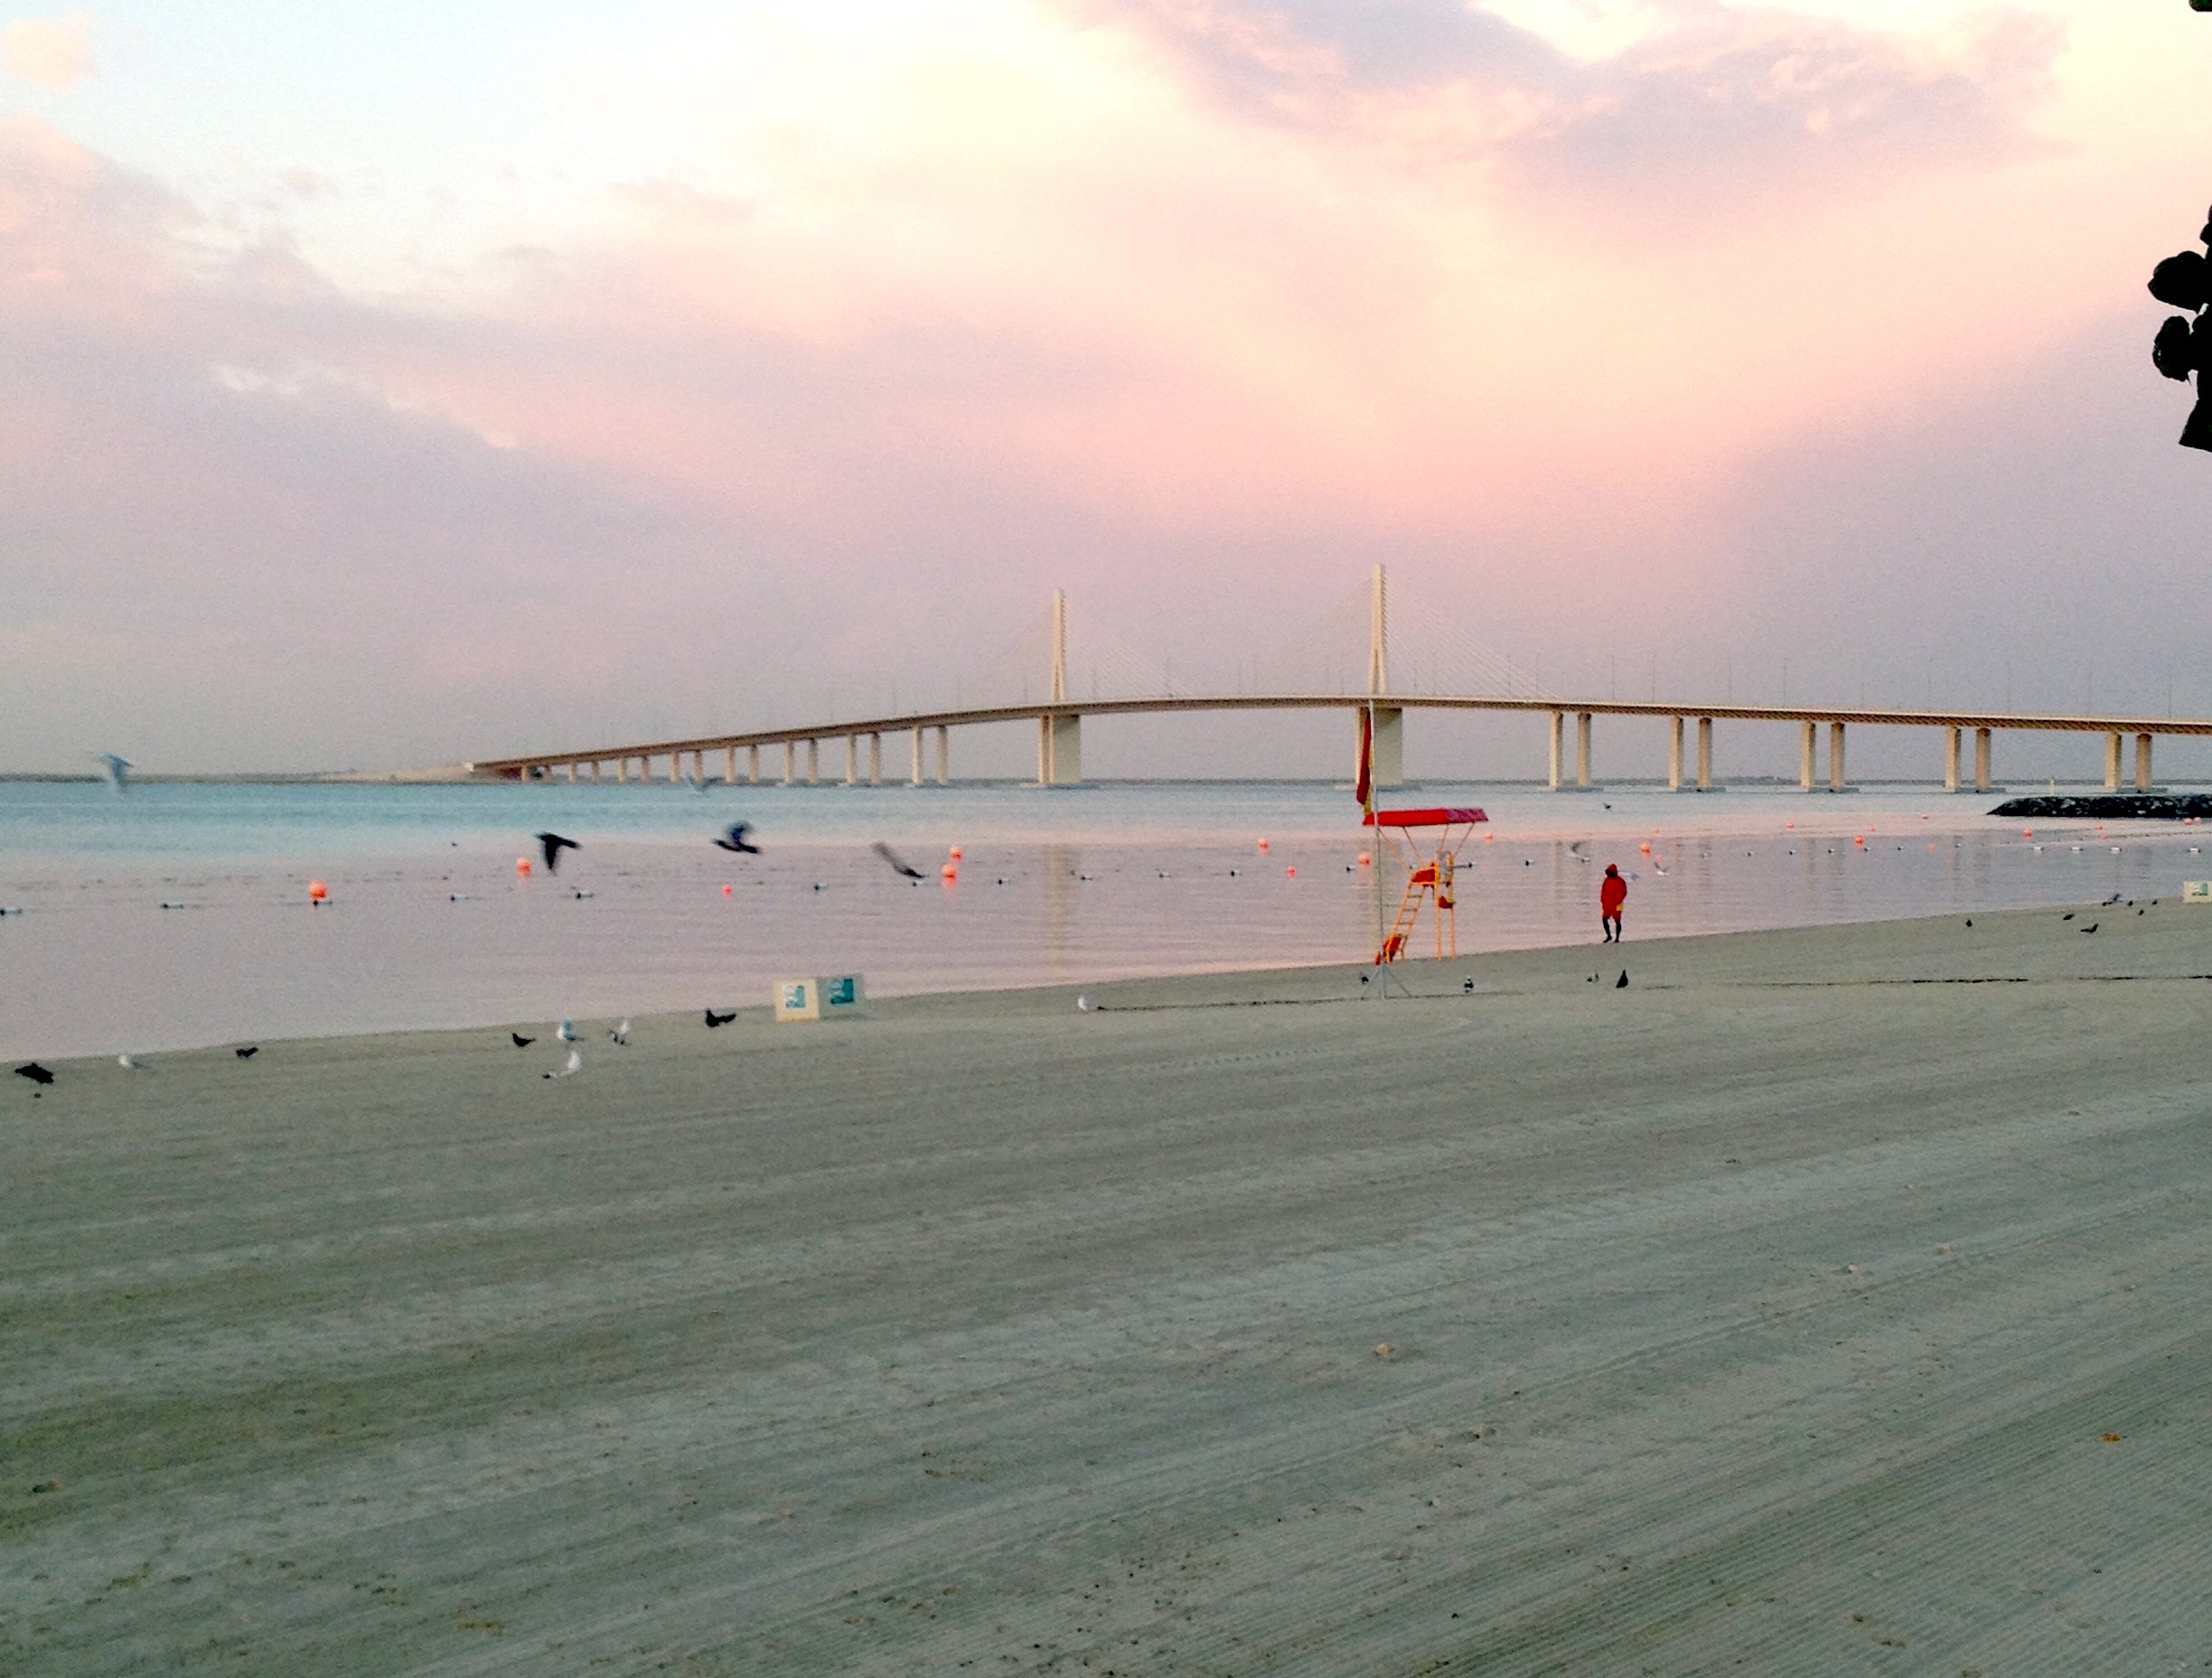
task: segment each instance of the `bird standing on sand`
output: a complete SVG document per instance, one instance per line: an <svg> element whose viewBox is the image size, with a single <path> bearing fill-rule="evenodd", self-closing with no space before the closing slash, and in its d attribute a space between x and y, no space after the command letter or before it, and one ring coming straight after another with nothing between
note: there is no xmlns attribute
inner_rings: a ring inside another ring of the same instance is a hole
<svg viewBox="0 0 2212 1678"><path fill-rule="evenodd" d="M751 824L743 821L733 824L727 830L725 837L716 839L712 842L718 848L735 853L759 855L761 848L748 841L746 836L751 830Z"/></svg>
<svg viewBox="0 0 2212 1678"><path fill-rule="evenodd" d="M608 1034L610 1040L619 1046L629 1046L632 1024L631 1019L623 1018L617 1026L611 1028Z"/></svg>
<svg viewBox="0 0 2212 1678"><path fill-rule="evenodd" d="M2079 929L2084 934L2094 934L2098 929L2098 923L2093 923Z"/></svg>
<svg viewBox="0 0 2212 1678"><path fill-rule="evenodd" d="M259 1052L259 1045L237 1046L234 1050L235 1056L241 1061L250 1059Z"/></svg>
<svg viewBox="0 0 2212 1678"><path fill-rule="evenodd" d="M581 849L578 842L553 832L539 832L536 837L539 843L544 865L548 874L558 873L559 855L563 849Z"/></svg>
<svg viewBox="0 0 2212 1678"><path fill-rule="evenodd" d="M40 1064L33 1061L14 1068L14 1074L27 1079L42 1086L52 1084L55 1080L55 1074Z"/></svg>
<svg viewBox="0 0 2212 1678"><path fill-rule="evenodd" d="M1628 977L1624 969L1616 983L1615 989L1623 989L1627 988L1629 983Z"/></svg>
<svg viewBox="0 0 2212 1678"><path fill-rule="evenodd" d="M136 1072L145 1070L145 1064L128 1053L117 1055L117 1064L125 1070Z"/></svg>
<svg viewBox="0 0 2212 1678"><path fill-rule="evenodd" d="M564 1018L558 1024L555 1034L558 1041L567 1044L575 1044L580 1040L571 1019Z"/></svg>
<svg viewBox="0 0 2212 1678"><path fill-rule="evenodd" d="M563 1078L575 1075L581 1070L583 1063L579 1050L572 1049L565 1066L558 1071L545 1073L542 1076L547 1079Z"/></svg>
<svg viewBox="0 0 2212 1678"><path fill-rule="evenodd" d="M511 1036L514 1045L518 1048L524 1048L532 1045L537 1039L533 1036L526 1036L511 1031Z"/></svg>
<svg viewBox="0 0 2212 1678"><path fill-rule="evenodd" d="M704 1020L708 1028L717 1028L732 1022L736 1017L735 1010L717 1015L710 1007L704 1010Z"/></svg>

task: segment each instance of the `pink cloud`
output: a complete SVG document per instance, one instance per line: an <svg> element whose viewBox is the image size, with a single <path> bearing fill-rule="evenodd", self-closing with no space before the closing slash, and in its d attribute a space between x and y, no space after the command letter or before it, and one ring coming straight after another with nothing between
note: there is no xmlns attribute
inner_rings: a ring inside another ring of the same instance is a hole
<svg viewBox="0 0 2212 1678"><path fill-rule="evenodd" d="M95 70L95 59L89 39L90 19L79 11L56 19L15 19L0 28L0 67L12 76L58 90L66 90Z"/></svg>

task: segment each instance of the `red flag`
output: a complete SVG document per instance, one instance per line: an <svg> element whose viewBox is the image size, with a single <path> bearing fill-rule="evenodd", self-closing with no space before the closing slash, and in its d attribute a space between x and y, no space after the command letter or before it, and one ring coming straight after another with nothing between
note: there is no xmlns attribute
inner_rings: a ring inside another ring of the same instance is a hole
<svg viewBox="0 0 2212 1678"><path fill-rule="evenodd" d="M1372 760L1373 753L1373 715L1371 709L1364 708L1360 712L1360 742L1355 795L1363 808L1364 815L1372 817L1373 811Z"/></svg>

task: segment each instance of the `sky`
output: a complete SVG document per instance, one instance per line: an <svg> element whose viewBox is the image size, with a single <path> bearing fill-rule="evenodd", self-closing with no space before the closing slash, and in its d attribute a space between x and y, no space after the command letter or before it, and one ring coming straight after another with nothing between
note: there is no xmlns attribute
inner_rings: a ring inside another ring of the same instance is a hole
<svg viewBox="0 0 2212 1678"><path fill-rule="evenodd" d="M1385 565L1401 669L1444 684L1494 670L1567 696L1857 701L2212 715L2206 619L2212 457L2174 446L2189 398L2150 368L2151 264L2194 241L2212 191L2201 89L2212 83L2212 21L2175 0L968 0L283 5L124 3L0 14L0 770L76 769L102 749L163 771L398 767L1041 692L1050 591L1067 590L1078 690L1317 684L1360 660L1358 592ZM1345 730L1311 719L1177 721L1089 728L1092 773L1329 773ZM1418 724L1408 737L1415 773L1541 773L1542 726ZM1014 773L1032 744L1011 729L955 741L962 768ZM1939 773L1936 743L1854 740L1854 763ZM2091 738L2019 745L2054 773L2098 766ZM1733 746L1747 767L1794 768L1793 733Z"/></svg>

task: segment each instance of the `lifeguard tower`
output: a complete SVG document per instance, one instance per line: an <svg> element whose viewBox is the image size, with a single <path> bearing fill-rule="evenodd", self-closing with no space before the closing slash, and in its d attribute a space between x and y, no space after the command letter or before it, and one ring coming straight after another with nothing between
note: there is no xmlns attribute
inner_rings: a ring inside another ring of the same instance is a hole
<svg viewBox="0 0 2212 1678"><path fill-rule="evenodd" d="M1455 880L1458 850L1471 836L1473 826L1487 821L1486 812L1478 808L1439 807L1416 810L1367 810L1364 824L1390 834L1408 862L1409 878L1395 917L1374 958L1378 967L1403 959L1424 905L1430 906L1436 934L1437 957L1457 956Z"/></svg>

